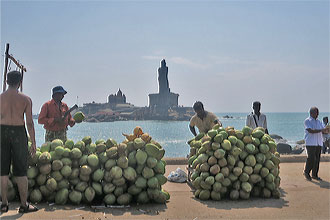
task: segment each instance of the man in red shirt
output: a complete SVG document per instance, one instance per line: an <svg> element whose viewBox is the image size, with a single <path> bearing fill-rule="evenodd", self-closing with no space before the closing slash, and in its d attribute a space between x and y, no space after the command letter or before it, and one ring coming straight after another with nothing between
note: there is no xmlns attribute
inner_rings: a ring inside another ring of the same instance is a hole
<svg viewBox="0 0 330 220"><path fill-rule="evenodd" d="M69 110L69 109L66 103L62 102L62 100L67 92L63 88L62 86L57 86L52 89L52 99L44 104L41 109L38 119L38 124L43 124L46 131L45 137L45 141L51 141L55 139L61 139L64 144L67 139L67 126L73 127L75 125L75 121L72 117L70 113L65 117L64 116L65 112Z"/></svg>

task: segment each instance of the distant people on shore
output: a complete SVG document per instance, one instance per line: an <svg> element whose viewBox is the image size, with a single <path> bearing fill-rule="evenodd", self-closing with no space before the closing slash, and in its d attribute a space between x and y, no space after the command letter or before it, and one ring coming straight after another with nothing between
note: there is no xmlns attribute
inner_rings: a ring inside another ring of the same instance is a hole
<svg viewBox="0 0 330 220"><path fill-rule="evenodd" d="M45 136L45 140L50 142L56 139L60 139L65 143L67 139L67 126L73 127L75 125L75 121L72 117L70 113L65 116L65 114L69 109L66 103L62 102L62 100L67 93L62 86L57 86L52 89L52 99L44 104L41 109L38 119L38 124L43 124L46 131Z"/></svg>
<svg viewBox="0 0 330 220"><path fill-rule="evenodd" d="M195 129L195 125L198 129L200 134L201 133L206 133L210 130L211 130L214 125L219 124L221 127L222 125L222 124L214 113L210 112L204 110L204 107L201 101L196 101L193 106L195 113L190 120L189 128L193 135L196 136L197 134Z"/></svg>
<svg viewBox="0 0 330 220"><path fill-rule="evenodd" d="M253 112L250 113L247 117L246 122L246 126L250 127L253 129L255 129L257 127L262 127L265 129L265 133L268 134L267 124L266 115L260 112L261 107L261 103L259 101L255 101L252 106Z"/></svg>
<svg viewBox="0 0 330 220"><path fill-rule="evenodd" d="M323 145L323 140L322 133L327 131L320 120L318 120L319 111L317 107L311 107L309 113L310 113L310 117L306 118L304 122L305 132L305 141L307 152L307 158L304 171L303 174L307 180L311 181L313 177L313 179L318 180L322 180L318 175L320 159L321 151L321 149ZM312 177L310 175L310 171L312 171Z"/></svg>
<svg viewBox="0 0 330 220"><path fill-rule="evenodd" d="M323 146L322 153L325 154L326 152L330 153L330 137L329 130L328 128L326 133L325 131L323 134ZM328 117L323 117L323 126L326 128L330 126L328 121Z"/></svg>
<svg viewBox="0 0 330 220"><path fill-rule="evenodd" d="M13 176L15 176L21 203L19 209L19 213L23 213L37 211L38 208L27 202L28 192L28 180L27 175L29 153L32 157L36 152L36 147L34 123L32 116L32 102L31 98L19 92L18 89L22 81L22 74L17 71L12 71L7 74L7 78L6 82L9 86L7 90L0 95L1 125L1 141L0 145L1 157L1 213L8 212L9 205L7 196L9 173L12 165ZM24 116L25 115L27 129L30 136L31 144L30 153L28 147L28 137L26 132Z"/></svg>

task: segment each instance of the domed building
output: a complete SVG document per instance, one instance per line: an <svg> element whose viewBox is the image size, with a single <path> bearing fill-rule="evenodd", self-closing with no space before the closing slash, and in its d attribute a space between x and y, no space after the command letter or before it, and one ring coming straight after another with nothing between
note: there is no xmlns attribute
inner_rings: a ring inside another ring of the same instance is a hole
<svg viewBox="0 0 330 220"><path fill-rule="evenodd" d="M123 94L121 90L120 91L120 87L118 91L116 94L112 94L108 96L108 103L111 104L126 104L126 98L125 94Z"/></svg>

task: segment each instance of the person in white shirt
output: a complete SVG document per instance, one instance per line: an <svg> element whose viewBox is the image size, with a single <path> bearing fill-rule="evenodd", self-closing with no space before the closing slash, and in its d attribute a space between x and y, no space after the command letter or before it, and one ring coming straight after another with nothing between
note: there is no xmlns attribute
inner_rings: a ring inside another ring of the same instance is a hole
<svg viewBox="0 0 330 220"><path fill-rule="evenodd" d="M307 158L305 166L305 169L303 174L307 180L311 181L313 177L313 179L318 180L322 180L318 175L320 159L321 149L323 144L323 140L322 133L327 131L324 127L321 121L317 119L318 115L319 115L319 111L317 107L311 107L309 113L310 113L310 117L306 118L304 122L305 132L305 140L307 152ZM312 171L312 177L310 175L310 171Z"/></svg>
<svg viewBox="0 0 330 220"><path fill-rule="evenodd" d="M329 154L330 152L328 149L330 146L329 147L330 140L330 136L329 132L325 132L324 134L323 132L323 144L322 153L325 154L326 154L327 150L328 152ZM328 117L323 117L323 126L326 128L328 124Z"/></svg>
<svg viewBox="0 0 330 220"><path fill-rule="evenodd" d="M246 122L246 126L250 127L253 129L255 129L257 127L262 127L265 129L265 133L269 134L268 133L267 124L266 115L260 112L261 107L261 103L258 101L254 101L256 102L253 102L252 108L254 112L251 112L247 117Z"/></svg>

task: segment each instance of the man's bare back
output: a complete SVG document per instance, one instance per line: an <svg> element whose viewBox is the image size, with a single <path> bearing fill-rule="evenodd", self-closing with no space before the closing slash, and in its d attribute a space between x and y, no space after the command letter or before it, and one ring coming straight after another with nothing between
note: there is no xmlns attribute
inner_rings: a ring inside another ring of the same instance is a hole
<svg viewBox="0 0 330 220"><path fill-rule="evenodd" d="M0 120L0 124L3 125L15 125L13 126L21 125L25 125L24 118L24 113L26 113L26 117L27 122L31 121L32 119L32 111L32 104L31 99L27 96L21 93L19 93L17 89L13 88L9 88L4 92L0 95L0 113L1 115Z"/></svg>

